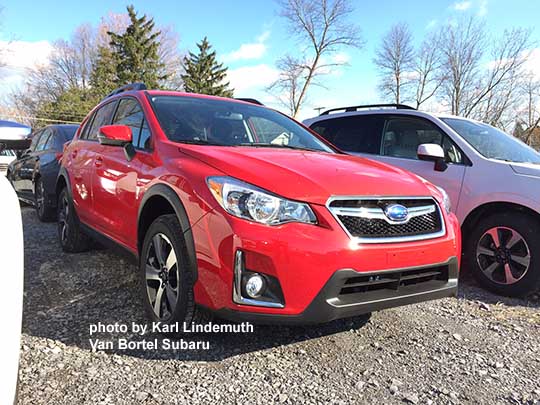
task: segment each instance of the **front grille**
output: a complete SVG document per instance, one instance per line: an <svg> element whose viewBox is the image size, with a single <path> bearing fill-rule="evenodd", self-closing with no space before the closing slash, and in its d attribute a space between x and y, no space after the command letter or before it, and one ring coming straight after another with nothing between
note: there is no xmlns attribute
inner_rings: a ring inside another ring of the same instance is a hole
<svg viewBox="0 0 540 405"><path fill-rule="evenodd" d="M377 274L361 275L346 279L340 290L339 295L345 295L361 293L366 293L383 290L399 291L406 288L415 286L419 287L424 284L432 284L438 282L441 284L447 283L449 278L448 265L442 265L418 269L387 272L382 272Z"/></svg>
<svg viewBox="0 0 540 405"><path fill-rule="evenodd" d="M385 199L337 199L330 202L328 207L332 213L351 237L361 242L370 243L422 239L441 236L444 234L444 224L438 204L432 198L422 198L406 199L389 198ZM385 208L396 203L408 209L408 216L402 220L393 220L385 214Z"/></svg>

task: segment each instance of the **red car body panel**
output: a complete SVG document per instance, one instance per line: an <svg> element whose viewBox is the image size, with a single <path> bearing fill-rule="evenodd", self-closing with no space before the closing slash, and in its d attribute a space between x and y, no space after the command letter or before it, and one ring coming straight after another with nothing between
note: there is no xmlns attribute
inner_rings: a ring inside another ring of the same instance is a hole
<svg viewBox="0 0 540 405"><path fill-rule="evenodd" d="M165 184L178 195L188 216L194 240L198 267L198 277L194 290L197 303L213 310L228 309L245 312L293 315L302 313L334 273L340 269L352 269L360 273L442 263L461 256L460 229L456 217L441 210L446 224L446 234L438 238L412 242L381 244L360 244L352 242L325 205L330 196L434 196L441 203L441 195L434 187L406 171L366 159L344 155L292 150L179 144L169 141L163 132L144 92L130 92L111 97L106 101L128 96L137 98L143 109L152 135L152 151L137 151L132 161L127 161L121 148L79 139L79 132L65 150L62 163L69 177L75 208L82 222L138 255L138 216L145 193L156 184ZM206 183L207 177L224 175L234 177L290 199L309 203L317 217L318 225L292 223L276 226L268 226L238 218L226 213L211 194ZM237 249L243 249L248 269L274 276L279 279L285 299L285 308L267 308L235 304L232 299L234 254ZM182 93L149 91L145 93L182 96ZM212 97L189 94L190 97Z"/></svg>

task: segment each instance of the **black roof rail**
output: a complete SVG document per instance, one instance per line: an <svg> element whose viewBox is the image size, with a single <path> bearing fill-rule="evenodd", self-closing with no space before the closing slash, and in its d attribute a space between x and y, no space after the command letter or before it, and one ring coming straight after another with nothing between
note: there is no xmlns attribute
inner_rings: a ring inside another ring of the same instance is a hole
<svg viewBox="0 0 540 405"><path fill-rule="evenodd" d="M264 104L257 100L252 98L236 98L234 99L238 100L254 104L264 106Z"/></svg>
<svg viewBox="0 0 540 405"><path fill-rule="evenodd" d="M332 112L343 110L343 112L351 112L366 108L392 108L399 109L416 110L415 108L404 104L372 104L370 105L363 105L344 107L335 108L324 111L319 115L327 115Z"/></svg>
<svg viewBox="0 0 540 405"><path fill-rule="evenodd" d="M107 95L104 99L106 99L117 94L128 91L137 90L146 90L147 88L145 84L143 83L138 82L136 83L131 83L120 87L114 90Z"/></svg>

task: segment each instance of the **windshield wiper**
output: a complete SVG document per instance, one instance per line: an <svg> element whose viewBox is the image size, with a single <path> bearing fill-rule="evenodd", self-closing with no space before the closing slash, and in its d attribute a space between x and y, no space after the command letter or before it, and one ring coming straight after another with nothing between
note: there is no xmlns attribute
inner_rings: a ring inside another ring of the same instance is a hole
<svg viewBox="0 0 540 405"><path fill-rule="evenodd" d="M258 142L250 143L252 142L247 142L245 143L240 143L238 146L264 147L273 148L284 148L296 150L312 151L317 152L323 152L323 150L304 147L282 144L256 143Z"/></svg>

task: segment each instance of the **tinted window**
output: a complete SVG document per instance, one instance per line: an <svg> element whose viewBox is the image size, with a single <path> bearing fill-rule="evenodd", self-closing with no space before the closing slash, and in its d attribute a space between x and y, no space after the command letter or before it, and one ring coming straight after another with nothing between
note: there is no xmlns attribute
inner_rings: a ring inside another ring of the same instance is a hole
<svg viewBox="0 0 540 405"><path fill-rule="evenodd" d="M379 154L381 147L381 140L384 118L376 115L368 116L358 115L360 116L353 116L329 119L315 123L311 126L313 130L320 134L326 139L344 151L373 154Z"/></svg>
<svg viewBox="0 0 540 405"><path fill-rule="evenodd" d="M382 155L401 158L418 159L417 154L418 145L428 143L441 145L444 149L447 161L454 163L463 163L463 158L462 153L452 141L433 124L427 120L409 117L394 117L387 119L383 135Z"/></svg>
<svg viewBox="0 0 540 405"><path fill-rule="evenodd" d="M38 141L35 151L41 151L46 149L46 145L51 135L51 131L52 132L50 129L45 129L42 133Z"/></svg>
<svg viewBox="0 0 540 405"><path fill-rule="evenodd" d="M66 126L57 127L57 130L59 134L62 141L65 142L72 140L78 128L78 126L72 126L64 125Z"/></svg>
<svg viewBox="0 0 540 405"><path fill-rule="evenodd" d="M113 124L120 125L124 125L130 127L132 132L133 140L132 142L134 146L141 148L148 148L150 134L147 126L145 123L143 112L138 102L132 98L126 98L120 100L113 122Z"/></svg>
<svg viewBox="0 0 540 405"><path fill-rule="evenodd" d="M88 133L92 125L92 122L95 115L95 113L94 113L86 120L80 133L79 139L86 139L88 135Z"/></svg>
<svg viewBox="0 0 540 405"><path fill-rule="evenodd" d="M32 141L29 149L32 151L35 151L38 143L40 140L43 130L33 134L32 139Z"/></svg>
<svg viewBox="0 0 540 405"><path fill-rule="evenodd" d="M117 102L110 102L102 107L96 112L90 129L87 136L87 140L97 140L98 135L100 127L107 125L111 122L111 117Z"/></svg>

